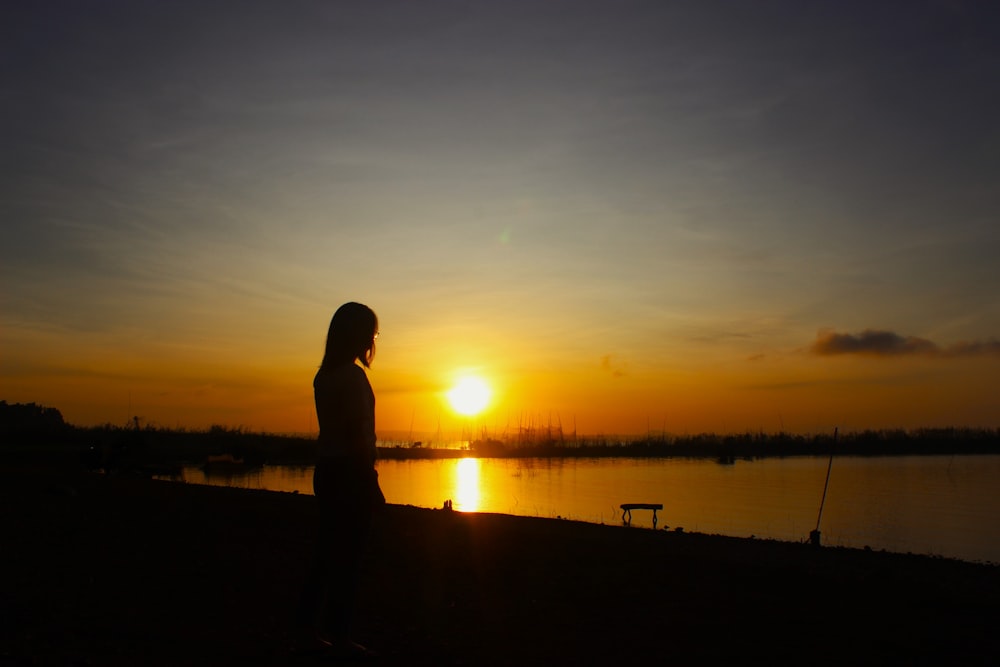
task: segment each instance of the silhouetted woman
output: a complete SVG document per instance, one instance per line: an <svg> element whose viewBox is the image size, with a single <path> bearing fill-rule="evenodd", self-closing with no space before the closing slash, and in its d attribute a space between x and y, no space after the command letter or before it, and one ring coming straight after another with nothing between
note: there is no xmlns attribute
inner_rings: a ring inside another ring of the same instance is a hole
<svg viewBox="0 0 1000 667"><path fill-rule="evenodd" d="M369 368L374 355L379 326L375 313L364 304L345 303L334 314L329 327L324 358L313 384L319 426L318 457L314 474L314 493L318 500L320 521L315 558L302 598L300 621L313 636L317 648L341 656L365 656L368 650L349 639L350 622L357 590L361 560L374 511L385 503L375 471L376 439L374 427L374 394L363 367Z"/></svg>

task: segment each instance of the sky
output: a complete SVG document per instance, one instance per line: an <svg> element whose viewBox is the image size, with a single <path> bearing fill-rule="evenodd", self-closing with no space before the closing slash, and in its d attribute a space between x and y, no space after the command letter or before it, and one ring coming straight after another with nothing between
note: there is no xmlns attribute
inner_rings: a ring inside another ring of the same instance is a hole
<svg viewBox="0 0 1000 667"><path fill-rule="evenodd" d="M509 435L521 428L556 426L577 434L716 433L1000 426L1000 9L984 2L454 1L97 1L6 4L0 30L0 400L55 406L74 425L123 424L133 415L156 426L200 429L216 424L267 432L315 432L312 386L332 312L346 300L367 303L380 317L379 349L369 375L377 396L377 429L386 438L455 431ZM477 374L493 389L489 408L473 418L454 413L444 396L462 374Z"/></svg>

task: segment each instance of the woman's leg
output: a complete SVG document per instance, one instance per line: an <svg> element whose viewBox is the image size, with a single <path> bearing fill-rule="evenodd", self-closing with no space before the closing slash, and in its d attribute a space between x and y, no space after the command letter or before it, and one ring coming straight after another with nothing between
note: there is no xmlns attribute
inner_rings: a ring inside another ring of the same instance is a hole
<svg viewBox="0 0 1000 667"><path fill-rule="evenodd" d="M351 466L321 465L317 466L314 480L314 491L319 502L319 515L320 521L313 564L302 600L303 616L309 625L332 639L346 639L349 633L358 589L362 558L365 550L372 514L369 484L370 474Z"/></svg>

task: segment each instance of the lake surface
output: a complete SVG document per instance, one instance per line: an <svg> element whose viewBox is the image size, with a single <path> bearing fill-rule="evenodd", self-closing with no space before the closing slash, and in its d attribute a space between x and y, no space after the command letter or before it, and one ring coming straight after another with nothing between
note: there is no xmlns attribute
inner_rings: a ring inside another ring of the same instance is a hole
<svg viewBox="0 0 1000 667"><path fill-rule="evenodd" d="M804 542L816 527L829 460L821 457L793 457L737 461L729 465L701 459L481 459L471 458L377 462L381 485L389 503L438 508L451 499L456 510L569 519L608 524L621 524L621 502L663 503L657 528ZM1000 456L994 455L848 457L834 459L820 526L823 544L935 555L974 561L1000 562ZM211 475L193 465L173 480L312 494L312 468L277 466ZM631 525L652 528L652 514L648 511L635 511Z"/></svg>

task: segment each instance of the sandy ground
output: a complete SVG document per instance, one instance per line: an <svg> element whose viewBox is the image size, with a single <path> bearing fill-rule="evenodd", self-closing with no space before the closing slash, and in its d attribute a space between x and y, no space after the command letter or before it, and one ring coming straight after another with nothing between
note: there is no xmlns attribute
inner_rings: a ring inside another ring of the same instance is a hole
<svg viewBox="0 0 1000 667"><path fill-rule="evenodd" d="M1000 648L1000 567L932 558L551 520L388 506L373 536L357 621L356 639L379 652L384 665L652 665L743 664L914 665L997 664ZM9 466L0 470L0 665L320 665L319 659L289 651L292 613L311 550L315 512L311 496L184 485L119 476Z"/></svg>

